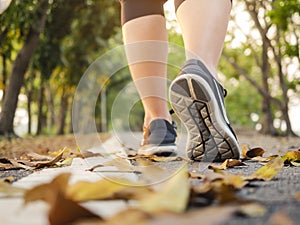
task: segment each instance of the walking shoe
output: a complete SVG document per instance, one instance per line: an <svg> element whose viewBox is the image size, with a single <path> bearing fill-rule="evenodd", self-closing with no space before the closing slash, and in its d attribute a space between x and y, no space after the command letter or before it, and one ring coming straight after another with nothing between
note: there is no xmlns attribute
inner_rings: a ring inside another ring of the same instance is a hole
<svg viewBox="0 0 300 225"><path fill-rule="evenodd" d="M185 126L188 132L187 154L190 159L201 161L223 161L230 158L239 158L240 147L239 147L236 136L228 121L224 105L224 100L225 90L211 74L202 62L195 59L191 59L186 62L179 75L171 84L169 89L170 101L174 110Z"/></svg>
<svg viewBox="0 0 300 225"><path fill-rule="evenodd" d="M143 131L143 135L144 137L140 148L138 152L138 154L143 155L156 155L165 156L176 155L177 153L177 147L175 143L176 135L177 137L176 130L176 126L174 122L171 125L167 120L161 119L155 119L150 123L149 127L144 127Z"/></svg>

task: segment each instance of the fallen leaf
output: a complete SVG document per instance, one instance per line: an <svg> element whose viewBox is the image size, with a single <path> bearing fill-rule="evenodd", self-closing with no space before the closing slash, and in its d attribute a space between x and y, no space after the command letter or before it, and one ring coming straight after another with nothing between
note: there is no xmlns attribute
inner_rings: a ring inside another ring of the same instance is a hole
<svg viewBox="0 0 300 225"><path fill-rule="evenodd" d="M204 179L205 177L205 175L204 174L193 171L192 171L190 172L189 173L189 177L193 179Z"/></svg>
<svg viewBox="0 0 300 225"><path fill-rule="evenodd" d="M35 168L38 169L45 167L52 166L54 165L62 159L63 155L66 150L66 148L63 148L65 149L61 150L59 154L51 160L50 161L40 162L34 163Z"/></svg>
<svg viewBox="0 0 300 225"><path fill-rule="evenodd" d="M250 203L242 204L238 206L238 213L244 216L249 217L260 217L264 215L267 211L266 207L258 203L252 202Z"/></svg>
<svg viewBox="0 0 300 225"><path fill-rule="evenodd" d="M188 202L190 192L190 188L188 178L188 172L186 167L179 170L177 174L176 174L164 183L162 188L157 192L146 195L139 202L139 208L148 212L159 212L163 211L182 212L186 209Z"/></svg>
<svg viewBox="0 0 300 225"><path fill-rule="evenodd" d="M102 157L104 156L100 153L95 153L85 150L84 151L80 151L80 152L76 154L76 157L84 158L95 157Z"/></svg>
<svg viewBox="0 0 300 225"><path fill-rule="evenodd" d="M134 224L143 225L151 225L148 223L153 220L155 215L149 213L138 209L126 209L109 218L105 221L97 220L85 220L74 223L71 225L121 225L119 224L126 225L136 225Z"/></svg>
<svg viewBox="0 0 300 225"><path fill-rule="evenodd" d="M81 206L77 203L70 199L67 199L63 193L59 191L55 192L54 191L52 202L51 200L49 215L49 221L51 225L64 225L73 223L75 221L88 218L96 218L100 220L102 219L97 215L93 213Z"/></svg>
<svg viewBox="0 0 300 225"><path fill-rule="evenodd" d="M10 183L9 182L14 178L7 177L9 178L4 178L0 180L0 196L3 197L10 197L19 195L23 195L26 190L22 188L15 187Z"/></svg>
<svg viewBox="0 0 300 225"><path fill-rule="evenodd" d="M52 157L48 155L44 155L33 152L30 152L26 154L29 159L33 161L44 161L48 160L46 161L52 160L53 157Z"/></svg>
<svg viewBox="0 0 300 225"><path fill-rule="evenodd" d="M296 200L300 200L300 193L296 193L294 196Z"/></svg>
<svg viewBox="0 0 300 225"><path fill-rule="evenodd" d="M242 166L248 166L240 160L234 159L228 159L224 162L228 161L227 162L226 164L227 168L230 168Z"/></svg>
<svg viewBox="0 0 300 225"><path fill-rule="evenodd" d="M155 162L163 162L178 161L187 161L189 160L182 157L175 156L171 157L172 156L168 157L164 157L153 155L149 155L151 156L147 156L143 158L147 158Z"/></svg>
<svg viewBox="0 0 300 225"><path fill-rule="evenodd" d="M68 184L70 177L70 173L64 173L66 174L61 174L56 177L50 183L39 185L26 192L24 198L24 203L27 204L33 201L42 200L46 202L50 205L50 208L48 216L50 224L53 225L62 225L69 224L79 219L86 218L101 218L93 213L79 205L71 199L67 198L65 194Z"/></svg>
<svg viewBox="0 0 300 225"><path fill-rule="evenodd" d="M125 179L111 178L113 179L102 179L96 182L80 181L68 187L66 195L71 199L78 202L93 200L119 199L139 199L142 195L147 194L152 191L148 186L144 186L140 183L133 182Z"/></svg>
<svg viewBox="0 0 300 225"><path fill-rule="evenodd" d="M284 162L282 158L281 157L277 157L269 162L264 166L259 169L250 176L251 177L245 178L248 180L272 180L282 168L284 166Z"/></svg>
<svg viewBox="0 0 300 225"><path fill-rule="evenodd" d="M155 216L153 220L149 222L149 225L165 225L169 224L173 225L194 224L215 225L224 224L228 221L229 221L236 211L236 207L234 206L217 206L215 207L211 207L194 210L190 212L183 214L178 214L172 213L159 215Z"/></svg>
<svg viewBox="0 0 300 225"><path fill-rule="evenodd" d="M240 189L247 185L250 182L246 181L245 181L244 177L243 177L240 175L235 175L229 174L225 176L224 176L223 180L224 184L229 185L236 189Z"/></svg>
<svg viewBox="0 0 300 225"><path fill-rule="evenodd" d="M228 168L232 168L238 166L246 166L246 164L244 164L241 160L233 159L227 159L220 165L209 165L208 168L213 170L216 171L217 169L220 170L226 170Z"/></svg>
<svg viewBox="0 0 300 225"><path fill-rule="evenodd" d="M242 154L243 158L248 159L250 159L256 157L262 157L265 152L265 150L259 147L253 148L248 147L250 146L244 145L242 147Z"/></svg>
<svg viewBox="0 0 300 225"><path fill-rule="evenodd" d="M300 163L298 162L291 161L290 164L296 167L300 167Z"/></svg>
<svg viewBox="0 0 300 225"><path fill-rule="evenodd" d="M58 162L55 164L62 167L63 166L71 166L73 161L73 158L68 158L66 159L61 162Z"/></svg>
<svg viewBox="0 0 300 225"><path fill-rule="evenodd" d="M270 225L295 225L295 224L292 220L285 212L280 211L275 213L269 218L269 219L267 224Z"/></svg>
<svg viewBox="0 0 300 225"><path fill-rule="evenodd" d="M65 192L67 188L68 184L71 174L67 173L63 173L54 178L50 183L42 184L35 187L29 190L27 190L24 196L24 204L29 204L27 203L35 201L39 200L42 200L49 203L53 202L53 195L56 195L56 192Z"/></svg>
<svg viewBox="0 0 300 225"><path fill-rule="evenodd" d="M300 162L300 151L291 151L287 152L283 157L282 155L282 158L285 164L288 164L292 162Z"/></svg>
<svg viewBox="0 0 300 225"><path fill-rule="evenodd" d="M112 166L117 168L119 172L120 171L125 171L132 172L137 171L137 167L132 165L128 160L121 158L114 158L113 160L109 161L106 162L92 167L93 168L87 169L92 172L97 168L101 167L107 167Z"/></svg>

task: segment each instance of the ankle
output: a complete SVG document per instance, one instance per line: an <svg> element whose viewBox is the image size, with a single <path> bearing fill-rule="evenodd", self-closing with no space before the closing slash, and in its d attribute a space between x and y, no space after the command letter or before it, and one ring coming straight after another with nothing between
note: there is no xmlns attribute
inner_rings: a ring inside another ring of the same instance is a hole
<svg viewBox="0 0 300 225"><path fill-rule="evenodd" d="M156 115L158 116L146 117L145 115L144 122L143 126L145 127L149 127L150 123L154 120L158 119L162 119L166 120L171 124L172 124L172 120L171 115L167 114L169 115L162 115L160 116Z"/></svg>

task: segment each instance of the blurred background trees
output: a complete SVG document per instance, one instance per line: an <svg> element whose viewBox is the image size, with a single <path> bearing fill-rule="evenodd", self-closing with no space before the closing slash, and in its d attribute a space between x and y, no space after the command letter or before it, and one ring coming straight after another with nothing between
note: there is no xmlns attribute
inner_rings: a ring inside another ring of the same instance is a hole
<svg viewBox="0 0 300 225"><path fill-rule="evenodd" d="M120 8L118 0L12 0L11 5L0 17L0 85L1 93L0 134L7 136L17 134L62 134L72 132L71 121L71 113L72 99L79 81L88 67L97 57L122 43L120 24ZM256 129L265 134L278 135L294 135L295 124L291 120L291 109L300 105L300 65L299 54L300 32L300 5L299 0L267 0L263 1L247 0L235 0L233 5L232 16L226 39L224 51L220 64L220 79L229 92L226 98L227 110L231 121L237 127L241 128ZM118 93L130 80L129 70L125 68L107 82L106 93L106 118L102 117L101 98L96 109L96 122L99 132L110 128L110 113L114 99ZM142 125L143 115L140 102L134 108L130 117L131 128L138 131ZM167 16L170 42L183 46L182 40L175 24L171 17ZM184 59L184 55L170 54L170 61L180 67ZM170 77L176 76L176 69L169 68Z"/></svg>

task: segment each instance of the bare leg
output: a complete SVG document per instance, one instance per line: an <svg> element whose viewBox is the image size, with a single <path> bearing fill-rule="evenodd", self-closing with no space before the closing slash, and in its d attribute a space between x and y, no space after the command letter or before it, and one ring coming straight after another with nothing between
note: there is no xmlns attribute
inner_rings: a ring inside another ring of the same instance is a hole
<svg viewBox="0 0 300 225"><path fill-rule="evenodd" d="M226 34L231 6L230 0L186 0L181 4L177 10L177 16L182 30L186 51L186 55L187 59L196 58L201 60L207 66L211 73L215 76L217 75L217 67L223 46L224 39Z"/></svg>
<svg viewBox="0 0 300 225"><path fill-rule="evenodd" d="M148 126L153 119L160 118L168 120L170 122L171 120L168 109L167 100L167 91L166 78L168 46L167 41L167 34L165 18L161 15L148 15L131 20L124 24L122 28L123 30L123 35L128 62L131 74L142 101L145 111L144 126Z"/></svg>

